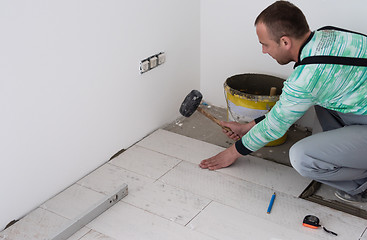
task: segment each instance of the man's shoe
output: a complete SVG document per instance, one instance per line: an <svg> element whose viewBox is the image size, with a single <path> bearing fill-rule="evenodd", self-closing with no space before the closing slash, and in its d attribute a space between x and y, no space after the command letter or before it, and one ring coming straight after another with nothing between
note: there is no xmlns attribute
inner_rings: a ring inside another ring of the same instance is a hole
<svg viewBox="0 0 367 240"><path fill-rule="evenodd" d="M356 203L356 202L360 203L367 202L367 192L365 191L361 193L355 195L351 195L345 192L340 190L336 190L335 192L335 196L344 201L352 203Z"/></svg>

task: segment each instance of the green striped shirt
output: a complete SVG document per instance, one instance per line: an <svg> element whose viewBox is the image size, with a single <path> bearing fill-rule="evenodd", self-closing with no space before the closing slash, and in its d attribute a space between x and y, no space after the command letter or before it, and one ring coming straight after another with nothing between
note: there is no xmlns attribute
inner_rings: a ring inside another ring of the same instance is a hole
<svg viewBox="0 0 367 240"><path fill-rule="evenodd" d="M319 105L325 108L344 113L352 113L360 115L367 115L367 67L327 64L311 64L298 66L288 79L284 82L284 86L279 100L267 115L265 119L257 124L241 139L244 146L251 151L256 151L271 141L275 140L283 136L290 126L298 120L312 105ZM313 33L300 51L299 59L301 60L306 57L319 55L367 58L367 37L359 34L355 34L341 31L329 30L321 30Z"/></svg>

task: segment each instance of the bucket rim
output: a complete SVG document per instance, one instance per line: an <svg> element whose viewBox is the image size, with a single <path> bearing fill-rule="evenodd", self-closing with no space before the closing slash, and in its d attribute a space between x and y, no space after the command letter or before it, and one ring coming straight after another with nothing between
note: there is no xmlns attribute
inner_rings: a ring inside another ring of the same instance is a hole
<svg viewBox="0 0 367 240"><path fill-rule="evenodd" d="M227 78L223 85L226 91L227 88L229 90L227 91L233 95L238 95L239 97L243 97L252 99L257 98L265 98L270 99L279 100L280 93L273 96L261 94L255 94L243 92L239 90L233 88L229 86L227 82L228 82L229 79L241 76L260 76L267 77L279 80L283 82L286 80L279 77L278 77L266 74L252 73L245 73L241 74L238 74L231 76Z"/></svg>
<svg viewBox="0 0 367 240"><path fill-rule="evenodd" d="M267 99L272 101L276 101L279 100L280 95L268 96L270 95L261 95L246 93L242 92L238 90L234 89L227 85L226 81L224 84L224 87L225 91L233 95L233 96L237 96L240 98L252 100L255 99L260 99L264 100Z"/></svg>

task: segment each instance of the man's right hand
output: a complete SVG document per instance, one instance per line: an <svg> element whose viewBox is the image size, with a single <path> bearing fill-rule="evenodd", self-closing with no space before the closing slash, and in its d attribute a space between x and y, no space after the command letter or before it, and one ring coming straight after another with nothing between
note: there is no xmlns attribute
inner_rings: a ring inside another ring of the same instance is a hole
<svg viewBox="0 0 367 240"><path fill-rule="evenodd" d="M230 128L233 131L228 131L224 129L223 130L224 133L231 139L236 141L243 137L256 123L255 124L255 121L248 122L250 123L243 124L236 122L227 122L221 121L221 124L226 127Z"/></svg>

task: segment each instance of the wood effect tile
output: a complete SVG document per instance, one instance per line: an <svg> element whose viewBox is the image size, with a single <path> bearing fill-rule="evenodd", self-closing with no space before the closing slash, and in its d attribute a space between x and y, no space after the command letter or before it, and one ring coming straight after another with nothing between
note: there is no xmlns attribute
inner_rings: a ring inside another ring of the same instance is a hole
<svg viewBox="0 0 367 240"><path fill-rule="evenodd" d="M51 237L55 234L61 229L68 224L70 220L67 219L49 211L45 210L41 208L37 208L29 214L13 225L0 233L0 239L9 240L42 240L47 239Z"/></svg>
<svg viewBox="0 0 367 240"><path fill-rule="evenodd" d="M98 203L105 198L105 195L84 187L78 184L74 184L57 195L44 203L40 207L44 209L55 213L59 215L72 220L78 217L82 214L89 210L91 206L93 206Z"/></svg>
<svg viewBox="0 0 367 240"><path fill-rule="evenodd" d="M239 209L246 210L250 210L253 208L260 208L267 205L269 200L269 196L273 193L271 189L258 185L215 171L203 170L195 164L186 162L182 162L159 180L164 183L175 186L182 189L227 205L233 206Z"/></svg>
<svg viewBox="0 0 367 240"><path fill-rule="evenodd" d="M312 181L299 175L293 168L285 166L253 156L244 156L237 160L232 166L218 170L220 172L273 189L298 197L309 184ZM136 144L153 150L159 152L193 163L198 164L204 159L211 157L225 149L208 143L207 143L163 130L158 130Z"/></svg>
<svg viewBox="0 0 367 240"><path fill-rule="evenodd" d="M145 211L123 202L119 202L112 207L97 218L87 226L107 236L120 240L130 239L138 240L142 239L159 240L188 240L186 239L195 240L211 240L215 239L200 233L192 230L188 228Z"/></svg>
<svg viewBox="0 0 367 240"><path fill-rule="evenodd" d="M234 176L244 180L270 188L280 192L286 193L296 197L300 196L301 194L311 182L311 180L303 177L297 172L293 168L279 164L274 162L251 156L245 156L238 159L234 164L229 167L218 170L219 172Z"/></svg>
<svg viewBox="0 0 367 240"><path fill-rule="evenodd" d="M360 235L367 225L367 221L305 200L297 198L293 196L253 183L215 171L209 171L200 169L196 164L186 162L182 162L160 179L165 183L169 184L201 196L211 199L224 205L230 206L253 216L267 220L275 223L281 219L282 223L292 229L299 229L299 226L305 216L310 214L318 216L321 220L328 221L324 223L331 229L344 229L339 233L345 236L352 235ZM266 211L272 195L273 191L277 191L277 195L270 215Z"/></svg>
<svg viewBox="0 0 367 240"><path fill-rule="evenodd" d="M70 237L66 240L79 240L84 236L91 231L94 231L86 227L84 227L82 228L71 236L72 237Z"/></svg>
<svg viewBox="0 0 367 240"><path fill-rule="evenodd" d="M146 211L162 217L166 219L180 224L185 225L206 206L208 205L211 200L203 197L200 197L196 195L178 188L165 184L159 181L155 182L156 183L146 185L138 191L129 194L129 196L121 200Z"/></svg>
<svg viewBox="0 0 367 240"><path fill-rule="evenodd" d="M165 130L159 129L141 141L136 144L136 145L140 146L183 160L198 164L204 159L208 158L224 150L224 148L218 146L194 139L174 133Z"/></svg>
<svg viewBox="0 0 367 240"><path fill-rule="evenodd" d="M130 171L152 178L157 179L163 175L171 169L181 161L179 159L159 153L155 151L151 150L138 146L133 146L109 162L110 164L115 165Z"/></svg>
<svg viewBox="0 0 367 240"><path fill-rule="evenodd" d="M91 189L100 193L107 194L119 187L125 183L128 185L128 190L129 194L133 193L138 190L143 186L149 183L154 182L154 179L143 176L121 168L107 163L85 177L78 181L78 184Z"/></svg>
<svg viewBox="0 0 367 240"><path fill-rule="evenodd" d="M367 225L366 227L362 234L361 233L361 237L357 240L367 240Z"/></svg>
<svg viewBox="0 0 367 240"><path fill-rule="evenodd" d="M278 222L274 222L261 218L260 218L219 203L212 202L203 212L188 225L189 228L190 226L193 230L201 232L214 237L218 239L235 240L251 239L262 240L274 239L279 240L308 240L331 239L320 229L313 230L304 228L300 222L296 229L289 228L280 218Z"/></svg>
<svg viewBox="0 0 367 240"><path fill-rule="evenodd" d="M82 237L77 240L115 240L115 239L98 232L94 230L90 230L89 232ZM69 239L67 240L72 240L70 239Z"/></svg>
<svg viewBox="0 0 367 240"><path fill-rule="evenodd" d="M280 183L284 178L299 185L298 179L294 180L295 176L284 168L251 158L239 161L231 167L217 171L201 170L197 164L204 158L209 157L224 149L215 146L169 133L160 130L152 134L155 139L149 136L135 149L140 148L140 156L146 156L142 148L148 148L155 152L159 152L155 161L161 161L160 154L171 156L162 161L163 167L152 170L153 174L148 173L149 167L144 168L140 163L128 161L124 163L106 164L78 182L81 186L94 190L100 194L107 194L125 182L129 187L129 195L89 224L82 231L94 228L87 233L72 236L69 240L104 239L215 239L337 239L320 229L311 229L303 227L301 223L304 216L310 214L318 216L325 227L339 234L338 239L367 239L364 232L367 225L367 221L320 205L297 198L293 186L288 187L286 182ZM0 233L0 239L45 239L65 224L69 220L44 209L38 208L10 228ZM277 191L277 196L271 214L265 214L273 191ZM183 161L171 168L163 164L172 157ZM183 226L192 215L196 216L187 226ZM164 176L156 180L163 171ZM190 152L193 148L195 152Z"/></svg>

